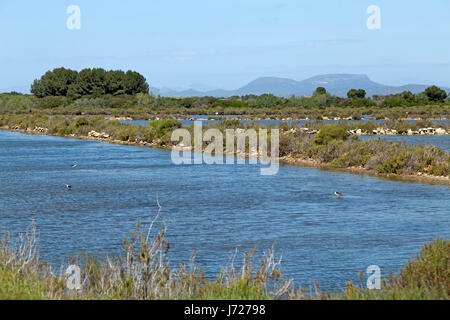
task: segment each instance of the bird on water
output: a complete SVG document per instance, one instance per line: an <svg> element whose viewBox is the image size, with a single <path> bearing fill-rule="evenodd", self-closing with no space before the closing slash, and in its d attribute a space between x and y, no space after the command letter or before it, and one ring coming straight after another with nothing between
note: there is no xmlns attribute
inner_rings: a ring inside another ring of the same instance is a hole
<svg viewBox="0 0 450 320"><path fill-rule="evenodd" d="M345 194L335 191L334 194L336 196L343 197L344 195Z"/></svg>

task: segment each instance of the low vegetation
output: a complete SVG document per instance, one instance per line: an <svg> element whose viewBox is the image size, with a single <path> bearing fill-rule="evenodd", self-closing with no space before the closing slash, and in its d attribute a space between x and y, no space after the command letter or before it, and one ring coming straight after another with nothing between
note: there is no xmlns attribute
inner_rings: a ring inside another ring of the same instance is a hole
<svg viewBox="0 0 450 320"><path fill-rule="evenodd" d="M285 131L280 137L280 156L290 158L311 159L335 169L342 168L354 168L367 170L381 174L418 175L426 174L434 176L450 176L450 154L435 146L428 146L420 145L414 146L399 142L393 142L381 139L367 140L360 140L355 136L348 137L348 132L338 125L332 124L324 126L314 138L301 132Z"/></svg>
<svg viewBox="0 0 450 320"><path fill-rule="evenodd" d="M228 98L212 97L193 97L175 98L156 96L149 92L149 86L146 79L140 74L130 70L126 72L119 70L107 71L101 68L85 69L78 71L62 68L57 68L44 74L31 85L31 95L24 95L15 92L0 94L0 114L44 113L48 115L104 115L119 117L131 117L135 119L171 118L179 118L191 115L238 115L250 119L301 119L324 120L337 118L359 120L364 115L369 116L373 119L449 119L450 99L447 92L433 85L417 95L407 91L392 95L367 97L363 89L351 89L345 98L332 95L321 86L310 96L278 97L272 94L233 96Z"/></svg>
<svg viewBox="0 0 450 320"><path fill-rule="evenodd" d="M444 239L438 238L434 241L424 245L420 254L406 263L405 267L401 269L397 275L390 274L387 278L382 280L382 290L369 290L365 289L360 285L356 286L352 283L348 283L342 295L336 295L333 297L338 298L357 300L355 299L412 300L450 300L450 241Z"/></svg>
<svg viewBox="0 0 450 320"><path fill-rule="evenodd" d="M307 133L295 124L289 125L285 123L280 124L280 156L285 159L294 159L310 160L317 164L335 169L355 168L379 174L411 175L450 176L450 154L435 146L426 146L422 145L412 146L405 143L387 141L382 139L368 140L359 140L357 136L349 136L347 123L325 125L316 122L310 124L311 128L320 129L315 136ZM106 121L102 118L94 117L49 117L45 115L8 115L0 117L0 127L44 134L85 138L90 137L110 141L153 146L163 148L172 148L177 144L171 141L171 135L174 129L181 127L181 123L171 120L152 121L146 126L140 126L116 121ZM227 120L219 123L206 125L203 129L216 128L223 132L227 129L245 128L275 128L274 124L266 126L256 123L243 124L235 120ZM193 137L193 126L190 126L191 136ZM365 122L364 126L370 126Z"/></svg>
<svg viewBox="0 0 450 320"><path fill-rule="evenodd" d="M188 264L183 263L177 268L170 267L167 259L170 245L165 239L166 228L163 223L158 232L153 231L155 218L147 231L142 231L139 223L129 239L124 239L123 251L119 256L100 259L90 255L82 255L76 259L72 258L70 263L80 266L80 287L72 290L67 290L68 275L63 272L66 268L55 274L50 266L39 260L36 227L33 225L14 242L8 233L4 233L0 243L0 300L66 300L71 299L96 300L199 299L230 300L303 299L450 299L450 241L439 238L424 246L419 256L409 261L403 269L396 275L389 274L388 278L382 280L382 290L367 290L362 282L364 275L360 274L361 281L358 285L348 282L343 292L320 292L317 285L315 290L295 286L292 279L288 279L283 276L280 268L281 258L276 259L273 249L263 253L256 264L256 249L244 254L241 263L237 263L233 256L229 266L222 268L214 279L206 279L201 269L197 267L193 257Z"/></svg>

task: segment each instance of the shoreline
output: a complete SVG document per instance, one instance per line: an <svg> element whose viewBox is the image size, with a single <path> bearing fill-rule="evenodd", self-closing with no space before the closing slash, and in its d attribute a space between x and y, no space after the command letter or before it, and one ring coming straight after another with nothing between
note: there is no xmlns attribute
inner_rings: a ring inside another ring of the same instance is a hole
<svg viewBox="0 0 450 320"><path fill-rule="evenodd" d="M435 185L446 185L450 186L450 178L443 176L435 176L423 174L421 175L405 175L391 174L379 173L374 170L370 170L359 167L352 167L336 169L329 168L330 163L319 163L312 159L306 159L296 158L289 156L280 157L280 163L296 166L317 168L323 170L334 172L342 172L361 175L367 175L373 177L390 180L397 181L415 183L423 183Z"/></svg>
<svg viewBox="0 0 450 320"><path fill-rule="evenodd" d="M344 172L352 174L366 175L384 179L414 183L423 183L435 185L446 185L450 186L450 177L442 176L434 176L425 174L419 175L404 175L379 173L373 170L370 170L359 167L352 167L335 169L330 168L328 163L321 163L313 159L307 159L297 158L290 156L279 157L279 163L289 165L307 167L336 172ZM123 141L105 137L101 134L98 136L94 136L90 135L86 136L72 134L64 136L54 135L48 134L45 128L31 129L23 129L11 128L8 126L1 126L0 130L33 135L39 135L52 136L66 138L71 138L81 140L88 140L122 145L147 147L157 149L170 151L175 147L159 147L156 142L152 143L144 142L137 142Z"/></svg>

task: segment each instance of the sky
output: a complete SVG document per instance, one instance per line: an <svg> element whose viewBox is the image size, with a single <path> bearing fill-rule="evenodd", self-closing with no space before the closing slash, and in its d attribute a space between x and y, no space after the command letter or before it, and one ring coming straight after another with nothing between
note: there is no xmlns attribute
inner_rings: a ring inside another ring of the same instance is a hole
<svg viewBox="0 0 450 320"><path fill-rule="evenodd" d="M28 90L31 83L48 70L58 67L64 67L79 70L89 67L101 67L107 69L135 70L144 75L151 86L178 89L193 88L204 90L217 88L236 89L260 76L273 76L302 80L319 74L338 73L366 74L373 80L387 85L420 84L433 84L450 87L450 0L341 0L189 0L39 0L0 0L0 91ZM369 29L367 8L373 4L380 8L381 29ZM80 29L68 29L67 20L73 15L66 13L70 4L80 7Z"/></svg>

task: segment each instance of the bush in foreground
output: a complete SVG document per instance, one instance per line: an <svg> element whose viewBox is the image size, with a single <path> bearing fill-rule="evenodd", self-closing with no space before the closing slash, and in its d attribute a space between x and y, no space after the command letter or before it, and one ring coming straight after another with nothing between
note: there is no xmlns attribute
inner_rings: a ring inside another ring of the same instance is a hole
<svg viewBox="0 0 450 320"><path fill-rule="evenodd" d="M160 231L151 237L152 229L159 213L151 224L147 232L141 232L139 223L129 239L124 239L124 251L120 257L108 257L102 260L89 255L83 255L73 261L81 266L82 288L78 291L67 291L64 273L55 275L49 266L38 260L36 231L33 225L15 244L6 234L0 241L0 299L26 300L41 299L123 299L127 300L164 299L230 299L234 300L277 299L450 299L450 241L439 238L431 243L424 246L420 255L407 263L397 276L390 275L388 279L382 279L383 286L381 290L369 290L360 285L348 284L343 292L323 293L292 285L292 280L284 278L280 270L281 259L275 259L273 248L260 257L258 268L254 262L256 250L245 253L241 265L236 268L234 255L229 266L220 270L215 279L206 279L201 269L196 266L193 257L188 264L182 264L176 269L170 267L167 258L170 245L165 239L166 227L162 224Z"/></svg>

